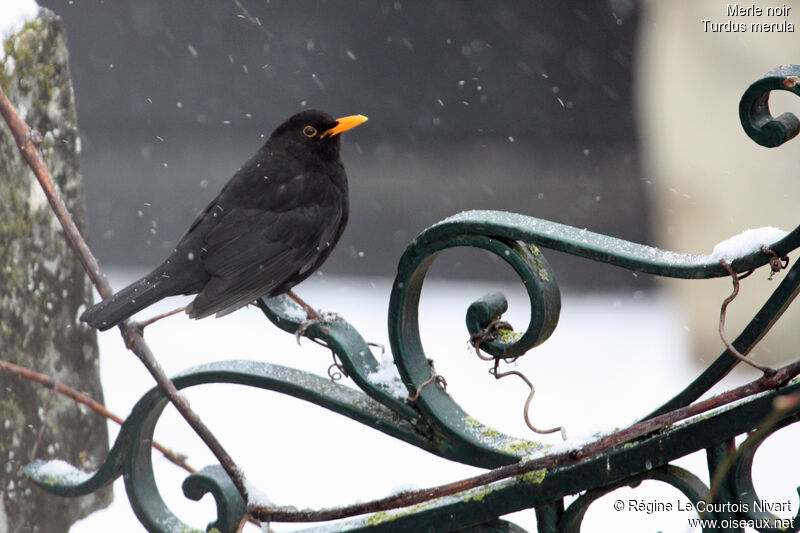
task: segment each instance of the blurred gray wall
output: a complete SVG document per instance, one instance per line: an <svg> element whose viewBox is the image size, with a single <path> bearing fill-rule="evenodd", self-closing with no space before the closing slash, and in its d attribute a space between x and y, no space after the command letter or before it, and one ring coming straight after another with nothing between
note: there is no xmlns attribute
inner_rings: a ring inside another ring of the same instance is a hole
<svg viewBox="0 0 800 533"><path fill-rule="evenodd" d="M652 205L654 242L660 247L691 253L710 253L715 244L747 229L773 225L789 231L797 225L797 199L800 195L800 146L797 139L773 150L758 145L746 136L739 122L738 103L747 86L781 64L800 63L800 40L797 33L714 33L702 31L701 20L726 21L726 0L672 0L669 4L656 0L641 2L643 31L638 48L636 83L645 172L652 184L645 188ZM731 292L730 278L703 281L665 280L663 284L678 305L698 359L708 361L723 350L717 330L720 304ZM755 349L752 356L762 364L776 365L795 360L800 337L800 307L796 301ZM742 282L741 291L727 312L726 329L732 338L747 324L785 274L776 275L773 281L761 270ZM800 99L785 91L772 91L768 104L774 117L788 111L800 115ZM738 23L787 21L800 27L800 1L783 2L791 8L785 17L736 17Z"/></svg>
<svg viewBox="0 0 800 533"><path fill-rule="evenodd" d="M516 211L642 242L648 241L632 105L632 60L638 13L633 0L517 1L267 1L39 0L62 17L67 28L81 133L91 244L103 264L153 266L169 252L193 218L278 123L304 107L322 108L336 116L357 113L368 115L371 121L345 136L343 157L351 181L352 209L350 224L337 250L323 268L325 272L392 276L403 249L425 227L457 211L480 208ZM548 253L560 280L570 286L598 289L647 284L626 272ZM454 277L490 277L507 274L479 252L446 254L438 268Z"/></svg>

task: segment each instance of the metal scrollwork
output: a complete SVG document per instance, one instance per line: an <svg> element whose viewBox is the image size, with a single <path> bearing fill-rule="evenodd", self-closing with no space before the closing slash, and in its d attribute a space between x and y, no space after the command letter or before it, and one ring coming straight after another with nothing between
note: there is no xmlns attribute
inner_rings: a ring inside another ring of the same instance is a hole
<svg viewBox="0 0 800 533"><path fill-rule="evenodd" d="M754 436L740 446L740 453L739 457L730 470L728 478L733 493L738 501L743 503L742 516L757 523L770 524L768 527L756 528L761 533L795 533L800 531L800 509L790 521L793 526L788 528L782 526L784 520L780 520L772 513L764 509L765 500L759 498L753 483L752 475L753 459L760 445L777 431L796 422L800 417L796 414L781 421L770 430ZM797 490L800 496L800 486Z"/></svg>
<svg viewBox="0 0 800 533"><path fill-rule="evenodd" d="M777 147L796 136L800 130L800 120L792 113L784 113L775 118L771 115L769 107L769 98L771 91L776 90L790 91L800 96L800 65L788 65L778 67L767 73L747 89L741 99L739 107L740 119L746 133L757 143L766 147Z"/></svg>
<svg viewBox="0 0 800 533"><path fill-rule="evenodd" d="M313 403L444 458L488 469L513 464L524 458L548 457L548 448L537 442L509 437L472 418L439 386L422 386L436 376L422 346L419 329L419 302L425 276L438 255L448 248L471 247L486 250L508 263L522 281L530 306L530 320L524 332L512 337L481 338L480 349L497 360L519 357L546 340L557 326L562 301L554 273L540 250L550 249L598 262L665 277L699 279L729 276L728 271L708 257L667 251L519 214L494 211L468 211L453 216L426 229L411 243L400 260L389 303L388 326L392 354L398 373L395 384L371 378L380 365L360 333L344 320L305 324L305 314L291 299L281 296L256 302L269 320L285 331L304 336L331 349L337 372L352 379L360 391L322 377L279 365L250 361L224 361L187 370L173 378L178 389L212 383L227 383L272 390ZM800 382L790 382L732 405L644 434L592 456L568 455L554 466L512 477L410 508L336 523L337 531L523 531L498 517L524 509L536 508L540 531L578 531L587 507L604 493L648 479L660 480L677 488L694 504L704 498L709 490L696 476L669 463L701 449L718 458L726 455L725 443L759 428L774 411L772 401L782 395L800 392ZM144 394L126 420L105 463L90 476L49 478L38 462L26 467L35 484L59 496L76 496L94 491L124 474L129 500L140 521L149 531L177 533L189 530L166 506L155 483L150 446L154 427L168 401L157 387ZM749 87L740 101L740 118L747 134L763 146L778 146L798 134L800 121L788 112L773 119L767 106L771 90L786 90L800 95L800 65L775 69ZM186 496L195 500L210 492L217 503L217 519L208 527L233 533L248 509L238 492L218 466L212 466L188 477L182 487ZM795 263L749 324L731 344L744 354L770 329L800 290L800 263ZM748 503L757 498L750 476L754 451L772 431L751 439L731 466L719 496ZM644 420L692 404L718 382L738 360L725 350L696 380ZM478 335L499 322L508 305L504 296L496 292L470 304L465 317L468 336ZM731 262L734 273L746 272L768 264L773 256L783 257L800 247L800 226L770 246L771 254L757 251ZM800 419L799 404L782 413L776 429ZM563 497L587 491L564 511ZM709 460L710 468L720 468L723 460ZM748 518L765 518L751 513Z"/></svg>
<svg viewBox="0 0 800 533"><path fill-rule="evenodd" d="M89 493L123 475L130 502L138 518L149 531L182 533L193 530L170 511L161 497L155 482L151 454L151 445L154 427L168 401L159 388L154 388L142 397L126 420L105 463L86 480L75 482L69 478L54 479L40 473L40 462L34 462L26 467L28 474L36 484L48 491L63 496L77 496ZM436 452L416 428L399 417L393 412L360 392L318 376L287 367L254 361L234 360L220 362L193 368L174 377L173 381L178 389L213 383L228 383L250 386L279 392L314 403L424 449ZM244 502L230 480L218 467L214 465L188 477L184 484L184 493L192 499L198 499L209 491L217 501L218 518L212 525L221 531L235 531L245 511Z"/></svg>
<svg viewBox="0 0 800 533"><path fill-rule="evenodd" d="M432 238L427 237L430 229L418 237L401 258L390 298L389 337L396 364L404 381L418 390L430 376L428 358L423 349L419 331L418 310L422 287L426 273L439 254L445 249L466 246L488 250L507 262L522 279L531 304L530 321L525 332L517 339L507 343L496 340L484 342L480 348L496 357L518 357L548 338L556 326L560 309L560 293L550 266L536 247L525 242L489 237L475 233L472 224L462 224L463 233L448 233ZM466 414L445 391L435 387L421 388L416 404L427 419L443 434L450 435L456 445L454 458L474 465L492 467L518 460L515 455L500 450L514 439L494 430L490 431ZM496 294L473 303L467 311L466 321L470 335L481 332L491 321L500 317L508 305L502 295ZM492 439L484 438L491 433Z"/></svg>
<svg viewBox="0 0 800 533"><path fill-rule="evenodd" d="M577 498L565 511L559 522L557 532L562 533L579 532L586 512L592 503L603 496L623 487L636 487L644 480L654 480L664 482L680 490L693 505L695 510L708 493L708 488L698 477L688 470L672 465L665 466L639 474L618 482L588 491ZM706 518L705 514L700 516Z"/></svg>

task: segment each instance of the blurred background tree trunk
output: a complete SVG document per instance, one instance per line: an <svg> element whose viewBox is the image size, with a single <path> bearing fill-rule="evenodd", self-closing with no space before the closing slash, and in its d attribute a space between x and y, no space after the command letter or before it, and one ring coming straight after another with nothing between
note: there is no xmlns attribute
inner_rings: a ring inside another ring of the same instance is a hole
<svg viewBox="0 0 800 533"><path fill-rule="evenodd" d="M76 320L91 298L91 285L64 238L61 229L31 171L21 157L5 123L0 128L0 260L0 358L36 370L102 401L103 396L99 378L98 351L95 334ZM0 374L0 489L0 532L67 532L74 521L111 502L111 487L82 498L61 498L46 494L29 483L20 468L34 459L62 459L88 471L100 464L108 453L108 437L105 419L81 409L71 400L14 375ZM79 228L86 230L86 211L78 160L80 148L65 33L59 17L42 8L37 19L26 24L20 32L4 41L5 56L0 67L0 85L26 122L44 136L42 148L47 165Z"/></svg>

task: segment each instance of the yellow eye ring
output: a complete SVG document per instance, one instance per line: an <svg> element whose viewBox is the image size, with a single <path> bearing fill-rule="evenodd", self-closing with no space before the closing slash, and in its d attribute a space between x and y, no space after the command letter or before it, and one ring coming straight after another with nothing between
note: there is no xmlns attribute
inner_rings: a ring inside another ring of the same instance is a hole
<svg viewBox="0 0 800 533"><path fill-rule="evenodd" d="M315 127L308 125L310 126L305 126L302 131L305 136L310 138L314 137L317 133L317 131Z"/></svg>

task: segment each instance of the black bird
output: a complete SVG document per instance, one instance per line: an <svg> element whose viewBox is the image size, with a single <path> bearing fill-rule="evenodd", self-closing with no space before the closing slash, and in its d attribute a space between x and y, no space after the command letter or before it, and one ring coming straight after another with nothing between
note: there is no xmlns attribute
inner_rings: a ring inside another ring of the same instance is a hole
<svg viewBox="0 0 800 533"><path fill-rule="evenodd" d="M348 186L345 171L340 158L340 134L366 121L367 117L356 115L335 119L323 111L307 110L294 115L276 129L259 151L238 170L217 196L194 221L168 258L149 274L84 312L80 318L91 326L103 330L109 329L144 308L168 296L198 294L185 311L192 318L203 318L213 314L223 316L264 296L275 296L286 292L305 279L320 267L340 238L348 218Z"/></svg>

